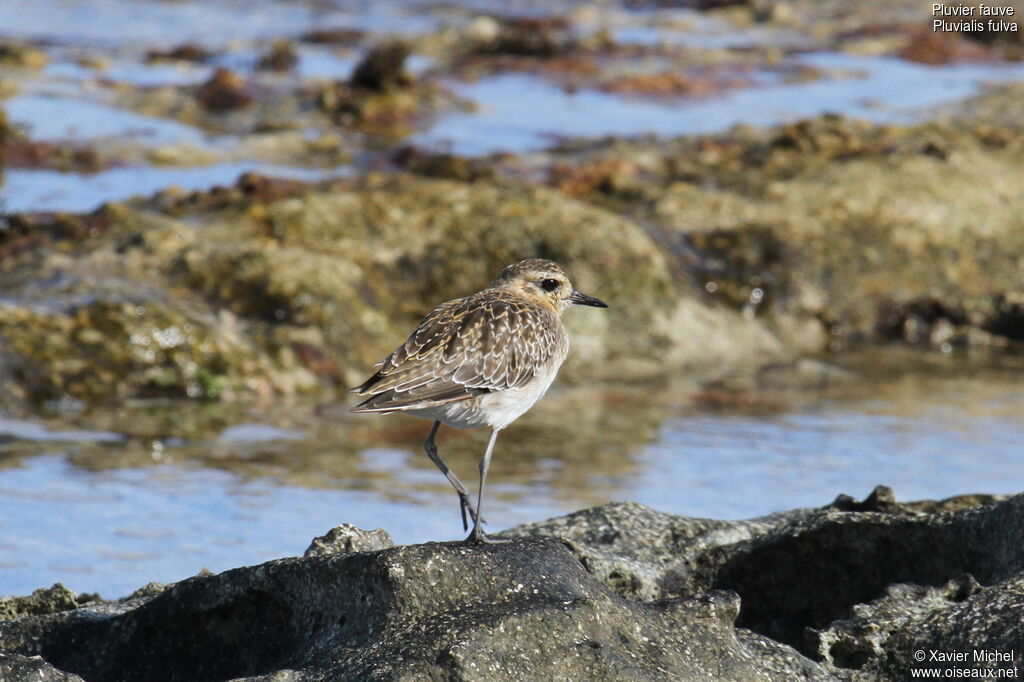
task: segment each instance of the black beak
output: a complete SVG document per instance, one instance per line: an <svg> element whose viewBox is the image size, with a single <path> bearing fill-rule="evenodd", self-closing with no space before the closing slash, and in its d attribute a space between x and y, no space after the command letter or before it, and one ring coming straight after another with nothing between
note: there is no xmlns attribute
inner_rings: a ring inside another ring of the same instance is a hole
<svg viewBox="0 0 1024 682"><path fill-rule="evenodd" d="M603 301L595 297L590 296L574 290L568 300L574 304L602 308L608 308L608 305Z"/></svg>

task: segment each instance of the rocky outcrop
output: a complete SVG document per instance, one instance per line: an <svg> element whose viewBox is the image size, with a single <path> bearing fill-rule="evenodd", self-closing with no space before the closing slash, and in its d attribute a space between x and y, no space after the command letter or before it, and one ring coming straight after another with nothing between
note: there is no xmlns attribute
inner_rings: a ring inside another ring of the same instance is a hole
<svg viewBox="0 0 1024 682"><path fill-rule="evenodd" d="M669 599L646 603L622 598L589 573L559 540L533 537L505 544L477 547L442 544L396 547L379 551L282 560L183 581L152 597L9 621L0 626L2 648L24 656L39 655L61 670L72 671L90 681L222 680L236 678L320 680L423 679L501 680L518 679L648 679L711 680L829 679L822 669L789 649L752 632L737 632L734 623L740 604L734 593L713 590L691 599Z"/></svg>
<svg viewBox="0 0 1024 682"><path fill-rule="evenodd" d="M964 496L938 502L896 503L890 489L880 486L863 503L841 495L832 505L819 509L790 511L747 521L731 522L663 515L636 504L607 505L511 531L517 535L548 534L563 539L586 568L621 595L641 600L690 597L713 589L738 593L743 604L736 624L797 648L843 680L904 680L918 651L964 652L970 668L974 650L1024 651L1024 631L1019 618L1024 595L1024 494L1005 500L989 496Z"/></svg>
<svg viewBox="0 0 1024 682"><path fill-rule="evenodd" d="M586 376L652 376L669 366L762 361L775 357L781 347L768 330L737 313L706 306L674 277L668 256L638 223L549 190L456 183L403 176L381 182L317 191L298 197L231 195L212 213L185 206L186 218L122 205L111 206L78 225L37 225L26 219L18 251L3 263L0 284L8 299L0 305L0 344L14 369L10 389L18 399L39 402L70 395L82 400L155 395L215 399L234 395L314 393L359 383L366 368L399 343L433 305L486 287L509 262L543 255L564 264L581 290L595 291L612 305L608 319L568 314L575 347L563 372L569 376L585 368ZM254 192L264 186L251 177L244 179ZM68 252L51 246L57 240L67 242Z"/></svg>
<svg viewBox="0 0 1024 682"><path fill-rule="evenodd" d="M168 587L150 586L119 602L93 602L76 608L75 599L37 599L28 614L0 622L0 668L8 679L44 679L125 680L380 680L403 679L495 680L524 679L657 680L906 680L918 651L967 652L965 666L1002 667L1019 674L1017 661L976 662L970 656L974 650L1024 651L1024 630L1019 617L1024 601L1024 495L1003 500L978 496L935 503L899 504L882 488L862 503L843 496L826 508L786 512L748 521L731 522L670 516L633 504L612 504L509 531L506 544L477 546L443 543L390 547L386 533L342 527L315 541L305 556L191 578Z"/></svg>
<svg viewBox="0 0 1024 682"><path fill-rule="evenodd" d="M244 175L233 187L188 194L169 190L145 200L110 205L90 215L16 215L0 236L0 358L8 379L0 390L0 404L158 396L224 399L239 395L325 394L360 381L366 368L395 346L434 304L485 287L508 262L539 255L564 263L576 284L611 303L607 316L567 315L575 343L562 375L639 380L680 367L710 375L746 370L803 353L895 342L949 352L968 347L999 353L1024 341L1024 204L1023 131L1003 120L1017 115L1020 92L1009 87L1002 96L980 99L971 117L1000 124L929 123L908 127L883 126L827 115L767 130L740 129L712 136L583 142L548 153L548 188L505 178L499 162L405 148L392 159L411 173L368 174L319 184ZM452 176L460 182L421 177Z"/></svg>
<svg viewBox="0 0 1024 682"><path fill-rule="evenodd" d="M59 670L38 656L27 657L29 656L0 654L0 679L5 680L18 681L22 680L36 682L82 682L82 678L76 675Z"/></svg>

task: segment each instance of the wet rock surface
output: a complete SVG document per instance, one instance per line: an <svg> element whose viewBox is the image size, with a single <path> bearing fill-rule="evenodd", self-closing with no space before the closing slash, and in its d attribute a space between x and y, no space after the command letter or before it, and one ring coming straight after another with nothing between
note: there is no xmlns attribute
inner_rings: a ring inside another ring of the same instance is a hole
<svg viewBox="0 0 1024 682"><path fill-rule="evenodd" d="M505 265L525 255L544 255L565 264L580 287L598 291L614 306L610 320L568 316L575 333L575 351L565 371L586 366L589 377L602 369L649 375L671 366L773 353L779 348L770 333L733 312L705 307L674 277L666 257L653 238L634 222L550 190L434 181L407 176L302 194L301 188L246 176L211 212L177 204L173 216L144 207L113 206L90 220L22 220L24 237L7 245L18 254L0 264L0 279L21 303L5 304L0 333L12 355L21 398L39 401L69 393L81 399L165 395L211 399L248 394L310 394L357 381L364 368L438 303L485 287ZM56 239L67 239L70 256L43 247ZM641 337L624 338L619 328L645 329ZM202 215L202 230L191 221Z"/></svg>
<svg viewBox="0 0 1024 682"><path fill-rule="evenodd" d="M553 7L444 3L412 12L427 20L406 31L328 23L220 45L182 32L129 56L94 45L71 59L62 44L4 42L0 59L18 68L13 81L34 108L36 91L57 85L25 55L48 58L91 105L157 126L163 142L115 141L69 131L54 138L0 120L0 164L42 183L55 170L72 178L138 168L169 173L163 190L147 199L114 204L87 214L17 214L0 223L0 348L10 380L0 404L143 397L220 399L303 393L328 396L403 337L409 326L444 297L463 295L485 284L510 260L539 256L564 260L575 276L616 304L606 321L579 321L571 362L606 367L617 378L643 380L667 368L744 370L803 353L833 352L871 343L899 343L941 350L1010 348L1024 337L1021 267L1020 85L987 94L954 120L896 126L821 115L784 125L675 137L687 129L622 127L612 139L577 130L552 108L566 92L603 101L637 100L639 120L649 104L687 107L723 90L770 94L795 83L873 80L871 57L961 61L966 43L988 62L1008 58L1021 33L917 35L927 24L927 7L905 0L868 10L837 0L658 2L600 8L572 2ZM477 132L480 156L430 132L455 116L470 128L512 102L472 87L510 77L538 90L538 118L552 121L542 144L525 146L499 124ZM230 165L240 160L299 171L289 180L248 173L196 192L170 187L175 168ZM349 179L329 187L305 174L312 168ZM806 60L809 51L830 53L833 61ZM365 234L378 223L387 239Z"/></svg>
<svg viewBox="0 0 1024 682"><path fill-rule="evenodd" d="M936 502L899 504L881 487L861 503L842 495L833 505L736 522L671 516L632 503L612 504L509 530L507 544L472 547L447 542L389 548L386 534L344 526L317 540L304 558L283 559L140 591L120 602L94 602L67 611L64 605L0 622L0 665L17 679L58 679L63 670L87 680L356 679L457 679L902 680L908 677L915 651L1021 650L1024 640L1020 620L1024 558L1024 497L969 496Z"/></svg>
<svg viewBox="0 0 1024 682"><path fill-rule="evenodd" d="M12 214L0 234L0 284L8 293L0 333L14 373L8 392L20 401L156 396L218 398L328 392L359 379L363 368L400 339L435 303L484 287L506 263L532 255L562 261L580 284L600 293L614 306L602 319L569 319L576 341L565 375L586 364L590 379L604 374L641 380L668 368L755 367L800 353L834 352L883 342L953 351L1013 349L1024 337L1023 283L1019 261L1024 251L1019 157L1024 141L1019 125L932 123L909 127L879 126L832 115L763 131L739 129L719 136L568 143L545 158L546 171L538 182L522 181L522 159L490 157L470 158L408 146L388 157L407 171L312 183L246 173L232 186L191 193L169 191L88 214ZM973 104L968 116L1003 120L1016 88ZM326 86L334 112L363 115L344 104L353 87L337 82ZM371 98L401 96L403 88L357 89Z"/></svg>

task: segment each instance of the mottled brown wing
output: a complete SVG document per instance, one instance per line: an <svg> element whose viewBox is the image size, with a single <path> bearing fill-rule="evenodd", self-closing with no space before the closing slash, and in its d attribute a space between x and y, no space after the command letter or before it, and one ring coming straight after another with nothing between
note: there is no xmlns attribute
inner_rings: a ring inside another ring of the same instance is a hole
<svg viewBox="0 0 1024 682"><path fill-rule="evenodd" d="M444 303L426 316L407 341L383 361L378 372L354 390L370 397L352 410L359 412L403 410L434 406L526 384L547 361L560 345L559 330L547 312L511 297L488 291L473 296Z"/></svg>

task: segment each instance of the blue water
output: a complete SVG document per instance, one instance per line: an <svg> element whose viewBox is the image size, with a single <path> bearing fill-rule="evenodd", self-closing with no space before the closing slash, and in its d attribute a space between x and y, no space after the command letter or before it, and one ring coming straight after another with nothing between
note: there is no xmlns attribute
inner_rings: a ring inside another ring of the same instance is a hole
<svg viewBox="0 0 1024 682"><path fill-rule="evenodd" d="M60 97L34 93L17 95L2 102L10 123L23 128L31 139L43 141L62 140L74 140L87 141L131 137L148 144L189 143L199 146L206 142L206 135L196 128L171 120L138 114L125 109L80 98Z"/></svg>
<svg viewBox="0 0 1024 682"><path fill-rule="evenodd" d="M399 543L454 539L463 535L452 493L418 448L428 424L406 417L345 419L328 435L317 429L318 419L307 413L270 424L239 417L211 437L182 433L154 444L151 463L119 464L127 446L116 430L64 429L31 421L0 421L0 594L18 594L59 580L76 590L120 596L148 581L174 582L205 568L213 571L301 553L313 537L344 521L365 528L385 527ZM826 505L842 492L862 498L878 483L892 486L900 500L944 497L964 493L1015 493L1024 487L1024 377L1010 374L973 379L905 378L879 383L876 396L842 399L805 397L791 411L765 416L710 413L683 406L673 410L653 435L624 447L620 455L588 458L576 439L529 414L499 438L485 512L494 530L614 500L634 500L665 512L720 518L747 518L796 507ZM442 454L467 483L473 482L480 438L441 433ZM640 437L627 429L634 415L623 420L603 419L609 443ZM385 429L382 446L380 433L360 445L368 424ZM84 460L77 453L87 447L102 454ZM543 453L527 462L515 453ZM266 460L262 470L248 465ZM138 421L128 411L126 424Z"/></svg>
<svg viewBox="0 0 1024 682"><path fill-rule="evenodd" d="M106 202L123 200L138 196L146 196L171 187L188 191L207 190L217 185L230 187L243 173L256 172L277 177L313 181L350 175L352 168L345 166L329 169L308 169L299 167L260 163L255 161L238 161L191 167L161 166L139 166L119 167L91 174L79 174L37 169L9 169L4 174L4 185L0 186L0 211L14 212L39 210L56 211L89 212Z"/></svg>
<svg viewBox="0 0 1024 682"><path fill-rule="evenodd" d="M438 20L417 10L416 4L403 0L370 3L365 0L344 0L337 2L279 2L275 0L223 0L213 3L196 0L177 0L173 2L157 2L146 0L67 0L43 2L36 0L4 0L0 36L92 46L136 45L169 47L188 42L214 47L221 47L238 40L266 40L299 35L314 28L350 27L402 34L425 31L438 27Z"/></svg>
<svg viewBox="0 0 1024 682"><path fill-rule="evenodd" d="M927 66L887 57L860 57L831 53L804 54L798 62L823 71L823 78L796 83L768 85L726 91L713 96L667 100L630 98L594 90L567 91L561 86L531 74L509 73L483 78L476 82L451 84L456 93L478 104L477 111L447 115L416 139L422 144L441 147L463 155L478 155L498 151L536 151L551 145L561 136L580 137L705 134L722 132L735 125L769 126L826 113L838 113L879 122L909 123L919 119L928 109L978 94L984 84L1024 80L1024 64L965 64L942 67Z"/></svg>

